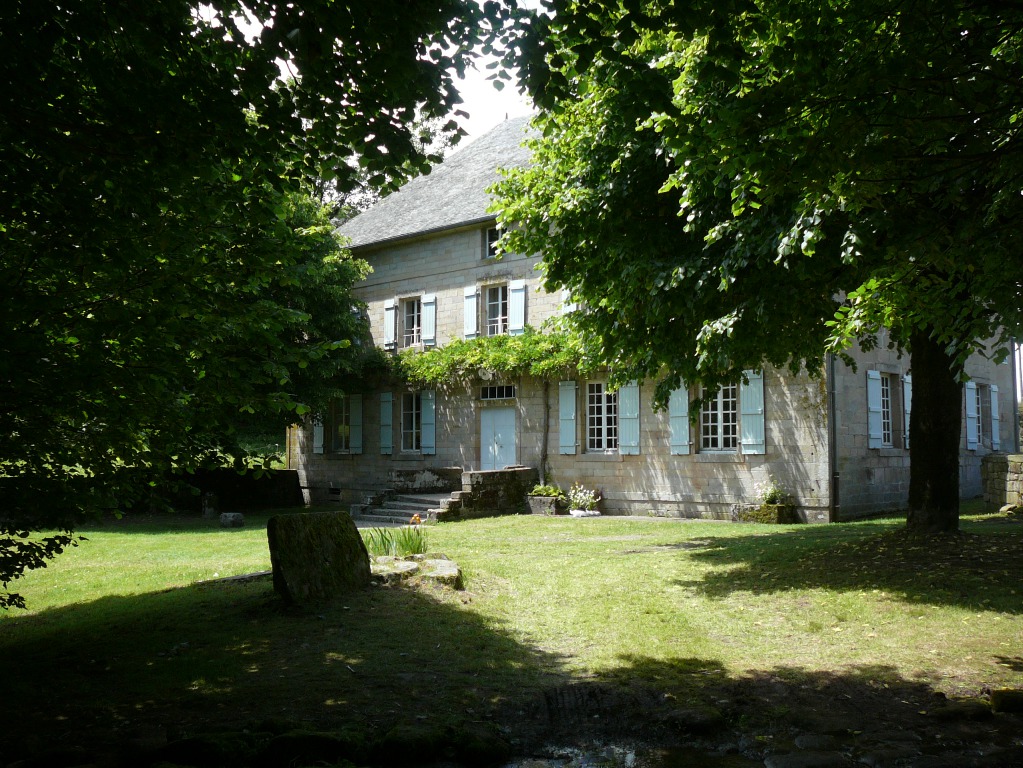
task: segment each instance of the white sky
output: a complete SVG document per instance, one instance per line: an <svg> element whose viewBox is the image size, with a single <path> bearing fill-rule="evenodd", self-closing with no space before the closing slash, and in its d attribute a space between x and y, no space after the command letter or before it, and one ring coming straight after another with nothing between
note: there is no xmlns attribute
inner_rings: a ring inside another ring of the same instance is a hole
<svg viewBox="0 0 1023 768"><path fill-rule="evenodd" d="M505 119L527 115L534 111L527 97L518 93L516 81L506 82L505 87L499 92L487 78L494 71L484 69L485 62L481 62L479 70L470 70L464 80L457 81L457 86L465 103L459 106L471 115L468 119L457 118L468 134L458 146L464 146L485 133Z"/></svg>

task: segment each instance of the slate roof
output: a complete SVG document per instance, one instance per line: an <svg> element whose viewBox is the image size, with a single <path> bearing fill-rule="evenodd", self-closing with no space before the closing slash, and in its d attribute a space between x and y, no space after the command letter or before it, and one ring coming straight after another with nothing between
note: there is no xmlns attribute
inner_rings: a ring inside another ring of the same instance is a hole
<svg viewBox="0 0 1023 768"><path fill-rule="evenodd" d="M525 138L529 117L508 119L453 154L432 169L428 175L417 177L361 214L341 226L340 233L350 239L350 247L374 245L468 224L492 220L494 216L486 212L491 200L485 190L499 179L498 168L522 167L528 163L529 151L521 145Z"/></svg>

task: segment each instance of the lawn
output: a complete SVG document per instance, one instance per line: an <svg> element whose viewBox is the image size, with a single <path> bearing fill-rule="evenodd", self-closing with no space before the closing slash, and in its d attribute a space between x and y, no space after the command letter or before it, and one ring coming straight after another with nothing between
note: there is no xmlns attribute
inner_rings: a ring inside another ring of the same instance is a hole
<svg viewBox="0 0 1023 768"><path fill-rule="evenodd" d="M84 530L87 541L16 584L30 608L0 615L0 670L5 688L0 713L17 749L36 749L58 736L88 733L97 738L139 738L156 729L169 735L276 719L322 728L345 724L374 727L405 718L429 724L450 719L493 720L532 716L555 692L588 685L722 705L723 691L768 680L797 690L890 691L904 702L1023 685L1022 521L1018 516L976 513L964 517L963 535L925 544L907 537L898 519L826 526L771 526L617 518L511 517L428 526L429 551L445 553L463 567L467 589L376 587L332 605L303 610L283 609L266 579L247 582L202 582L269 568L264 516L249 515L244 529L224 530L196 518L129 519Z"/></svg>

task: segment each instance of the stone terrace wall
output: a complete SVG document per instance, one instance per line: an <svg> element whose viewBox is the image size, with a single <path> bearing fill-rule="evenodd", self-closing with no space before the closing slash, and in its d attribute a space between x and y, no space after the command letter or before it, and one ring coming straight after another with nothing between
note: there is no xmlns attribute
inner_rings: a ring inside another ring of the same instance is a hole
<svg viewBox="0 0 1023 768"><path fill-rule="evenodd" d="M1009 504L1016 506L1020 505L1023 497L1023 455L1013 454L992 453L983 457L981 467L982 482L985 501L999 507Z"/></svg>

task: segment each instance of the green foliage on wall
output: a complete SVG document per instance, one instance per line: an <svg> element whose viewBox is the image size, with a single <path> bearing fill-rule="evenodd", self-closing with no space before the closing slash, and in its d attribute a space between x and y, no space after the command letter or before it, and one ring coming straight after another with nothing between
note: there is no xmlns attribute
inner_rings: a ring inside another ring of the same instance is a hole
<svg viewBox="0 0 1023 768"><path fill-rule="evenodd" d="M473 381L490 377L505 378L524 376L550 380L580 370L588 370L584 349L578 337L565 330L554 329L543 332L527 327L523 334L514 336L504 335L457 340L440 347L423 351L408 349L394 359L394 370L396 375L414 385L425 386L442 386L462 381Z"/></svg>

